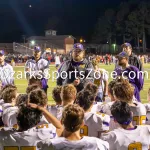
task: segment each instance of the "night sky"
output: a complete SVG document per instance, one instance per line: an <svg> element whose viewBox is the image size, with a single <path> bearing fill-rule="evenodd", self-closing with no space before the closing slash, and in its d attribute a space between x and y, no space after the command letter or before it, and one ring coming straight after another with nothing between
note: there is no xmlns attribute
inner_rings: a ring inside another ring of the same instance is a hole
<svg viewBox="0 0 150 150"><path fill-rule="evenodd" d="M22 35L30 36L33 35L44 35L44 30L49 28L52 22L56 23L55 27L54 29L58 31L57 34L67 34L75 36L82 36L86 39L89 39L93 32L95 24L96 24L98 17L102 16L107 8L114 8L119 6L120 0L63 0L0 0L0 21L1 19L0 27L1 31L0 38L0 42L12 42L14 41L21 42L22 38ZM48 27L48 21L49 20L50 24Z"/></svg>

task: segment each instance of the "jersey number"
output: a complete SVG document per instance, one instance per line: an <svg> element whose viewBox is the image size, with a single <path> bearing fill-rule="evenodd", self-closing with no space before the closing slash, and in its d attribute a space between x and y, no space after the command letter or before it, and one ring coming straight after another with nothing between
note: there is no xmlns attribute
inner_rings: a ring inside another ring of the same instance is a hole
<svg viewBox="0 0 150 150"><path fill-rule="evenodd" d="M132 143L128 146L128 150L142 150L142 144L138 142L136 143Z"/></svg>
<svg viewBox="0 0 150 150"><path fill-rule="evenodd" d="M34 146L22 146L21 145L20 150L36 150L36 147ZM4 150L19 150L19 147L15 146L9 147L11 146L6 146L5 145Z"/></svg>
<svg viewBox="0 0 150 150"><path fill-rule="evenodd" d="M38 129L47 128L49 127L48 124L44 124L37 126Z"/></svg>
<svg viewBox="0 0 150 150"><path fill-rule="evenodd" d="M98 86L100 86L100 79L95 79L94 81L94 85L95 84Z"/></svg>
<svg viewBox="0 0 150 150"><path fill-rule="evenodd" d="M88 136L88 126L84 125L84 126L80 128L80 135L83 136Z"/></svg>
<svg viewBox="0 0 150 150"><path fill-rule="evenodd" d="M133 121L136 121L136 125L143 125L143 121L146 121L146 116L134 116L133 119Z"/></svg>

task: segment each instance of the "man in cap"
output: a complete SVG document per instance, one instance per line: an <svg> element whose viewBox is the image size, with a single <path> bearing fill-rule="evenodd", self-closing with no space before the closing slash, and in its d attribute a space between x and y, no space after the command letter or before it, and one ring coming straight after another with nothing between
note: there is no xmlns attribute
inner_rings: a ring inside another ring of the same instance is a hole
<svg viewBox="0 0 150 150"><path fill-rule="evenodd" d="M5 85L12 84L14 84L14 80L13 76L14 74L13 67L7 63L5 61L4 50L0 50L0 80L3 88Z"/></svg>
<svg viewBox="0 0 150 150"><path fill-rule="evenodd" d="M34 55L32 59L28 60L25 65L25 70L26 76L29 82L29 78L30 79L33 77L37 78L36 77L38 76L41 81L43 90L47 93L48 84L47 86L48 78L49 65L48 61L42 58L41 57L41 48L37 46L34 49L33 55Z"/></svg>
<svg viewBox="0 0 150 150"><path fill-rule="evenodd" d="M93 82L94 76L94 69L92 63L88 61L85 57L85 50L82 44L78 43L76 43L75 45L74 43L73 49L71 51L71 59L64 62L61 66L58 71L59 75L57 79L57 85L63 85L73 83L74 85L77 89L77 91L79 91L83 89L85 85L89 82Z"/></svg>
<svg viewBox="0 0 150 150"><path fill-rule="evenodd" d="M133 66L128 63L129 59L129 58L128 54L124 51L118 54L120 55L117 56L118 60L118 64L119 66L115 68L115 72L117 76L121 76L125 79L128 79L130 83L134 86L134 95L136 99L140 102L141 101L140 98L140 92L143 87L143 78L141 73L137 67Z"/></svg>
<svg viewBox="0 0 150 150"><path fill-rule="evenodd" d="M132 52L132 47L130 43L125 43L121 45L121 46L124 52L125 51L129 56L129 64L136 67L141 71L143 71L143 67L141 62L139 58Z"/></svg>

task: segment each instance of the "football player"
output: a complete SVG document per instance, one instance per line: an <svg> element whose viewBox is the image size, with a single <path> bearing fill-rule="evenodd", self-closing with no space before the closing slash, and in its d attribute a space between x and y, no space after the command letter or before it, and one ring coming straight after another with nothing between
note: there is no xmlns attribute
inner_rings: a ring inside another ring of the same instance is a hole
<svg viewBox="0 0 150 150"><path fill-rule="evenodd" d="M2 94L2 97L4 101L4 104L2 106L3 111L2 116L2 120L4 124L5 127L12 127L17 124L16 117L18 111L18 107L14 105L16 105L16 99L18 95L17 91L17 87L9 87L5 89Z"/></svg>
<svg viewBox="0 0 150 150"><path fill-rule="evenodd" d="M63 137L61 137L54 139L49 139L38 143L38 147L39 147L43 150L47 150L51 148L53 149L62 150L72 150L77 149L94 150L98 149L101 150L108 150L109 148L109 146L107 142L103 141L102 140L95 137L90 137L86 136L82 137L80 135L80 129L82 125L83 127L84 111L82 108L75 104L74 105L70 104L65 107L62 115L62 119L61 121L64 126Z"/></svg>
<svg viewBox="0 0 150 150"><path fill-rule="evenodd" d="M54 88L52 92L52 94L53 100L54 100L56 104L49 106L48 107L48 111L52 114L57 118L59 118L60 109L62 108L62 101L60 95L62 87L60 86L58 86Z"/></svg>
<svg viewBox="0 0 150 150"><path fill-rule="evenodd" d="M110 116L101 113L91 112L94 102L95 102L96 94L94 94L90 91L88 90L84 90L80 92L79 91L77 98L77 104L84 109L85 113L84 118L84 125L81 129L81 135L83 136L100 137L102 132L108 131L109 129Z"/></svg>
<svg viewBox="0 0 150 150"><path fill-rule="evenodd" d="M126 102L121 101L117 101L112 105L111 109L111 113L114 118L115 121L119 124L121 128L115 129L115 130L110 132L105 135L104 134L102 139L103 139L109 142L110 148L110 150L131 150L135 149L148 150L150 146L150 127L145 125L143 127L142 125L138 126L134 126L132 123L132 111L130 107Z"/></svg>
<svg viewBox="0 0 150 150"><path fill-rule="evenodd" d="M29 149L36 149L36 143L39 141L46 139L51 139L57 137L57 135L63 134L62 133L62 126L60 122L54 117L45 109L42 107L38 106L35 104L29 104L30 107L28 107L24 106L20 107L17 117L17 123L19 127L18 131L12 128L3 128L0 132L0 142L4 149L15 149L13 148L19 149L18 147L25 149L25 147ZM46 124L38 125L42 116L42 112L45 115L52 124ZM32 147L27 147L30 146Z"/></svg>
<svg viewBox="0 0 150 150"><path fill-rule="evenodd" d="M141 103L137 101L133 101L134 89L134 88L128 81L128 80L121 78L120 79L121 82L117 82L114 87L113 89L114 93L114 96L116 100L118 100L123 101L128 103L130 107L132 112L133 112L133 124L136 125L141 125L146 123L146 113L147 113L144 105Z"/></svg>

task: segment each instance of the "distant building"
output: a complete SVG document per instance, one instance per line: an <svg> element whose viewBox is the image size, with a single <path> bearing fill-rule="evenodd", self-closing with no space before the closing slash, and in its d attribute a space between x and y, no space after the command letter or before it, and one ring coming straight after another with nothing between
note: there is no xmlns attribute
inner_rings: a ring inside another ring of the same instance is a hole
<svg viewBox="0 0 150 150"><path fill-rule="evenodd" d="M75 38L73 36L69 35L57 35L57 31L53 30L46 30L45 32L45 36L32 36L27 39L29 47L32 48L36 45L40 46L43 50L45 50L49 48L50 50L51 48L51 53L56 53L56 52L60 54L64 54L69 52L72 48L74 43Z"/></svg>
<svg viewBox="0 0 150 150"><path fill-rule="evenodd" d="M5 54L12 53L13 51L13 43L0 43L0 50L4 50Z"/></svg>

